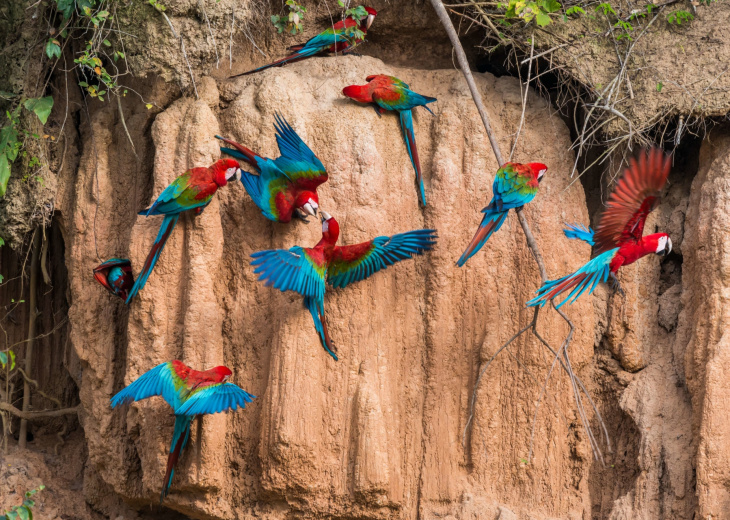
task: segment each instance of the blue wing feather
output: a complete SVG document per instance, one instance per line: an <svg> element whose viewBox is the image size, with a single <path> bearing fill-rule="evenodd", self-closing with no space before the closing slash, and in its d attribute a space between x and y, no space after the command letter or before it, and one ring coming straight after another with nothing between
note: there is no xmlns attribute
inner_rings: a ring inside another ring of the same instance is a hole
<svg viewBox="0 0 730 520"><path fill-rule="evenodd" d="M265 281L265 285L284 291L290 290L320 300L324 299L325 290L324 275L326 271L323 267L318 269L303 248L296 246L288 250L271 250L256 252L251 255L253 259L251 263L255 268L254 273L259 274L259 280Z"/></svg>
<svg viewBox="0 0 730 520"><path fill-rule="evenodd" d="M251 402L255 397L234 384L230 383L222 383L205 387L197 390L189 396L185 402L177 412L177 414L191 416L209 414L213 414L239 408L245 408L246 404Z"/></svg>
<svg viewBox="0 0 730 520"><path fill-rule="evenodd" d="M570 224L566 224L566 227L563 231L566 237L570 239L576 239L581 240L587 243L592 246L595 244L594 237L594 230L590 227L587 228L581 224L577 225Z"/></svg>
<svg viewBox="0 0 730 520"><path fill-rule="evenodd" d="M111 405L113 408L121 404L124 404L154 396L162 396L169 405L175 410L181 405L181 400L173 378L174 370L171 363L165 362L139 376L139 378L119 392L115 396L111 398Z"/></svg>

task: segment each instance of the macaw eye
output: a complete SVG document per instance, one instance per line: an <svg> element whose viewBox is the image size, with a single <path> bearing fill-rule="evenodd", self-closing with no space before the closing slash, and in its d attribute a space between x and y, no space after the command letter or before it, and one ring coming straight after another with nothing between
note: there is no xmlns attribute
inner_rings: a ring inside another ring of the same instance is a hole
<svg viewBox="0 0 730 520"><path fill-rule="evenodd" d="M541 169L538 174L538 178L540 178L546 173L547 169Z"/></svg>

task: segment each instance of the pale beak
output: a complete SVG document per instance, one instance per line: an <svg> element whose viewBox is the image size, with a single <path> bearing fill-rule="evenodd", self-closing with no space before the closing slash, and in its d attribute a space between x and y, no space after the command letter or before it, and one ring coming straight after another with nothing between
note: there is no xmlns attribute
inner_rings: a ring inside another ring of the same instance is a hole
<svg viewBox="0 0 730 520"><path fill-rule="evenodd" d="M374 20L375 16L371 14L370 13L367 17L366 24L366 28L369 30Z"/></svg>
<svg viewBox="0 0 730 520"><path fill-rule="evenodd" d="M314 217L316 217L316 211L312 206L310 203L305 203L302 207L303 210L308 214Z"/></svg>
<svg viewBox="0 0 730 520"><path fill-rule="evenodd" d="M326 221L332 218L328 213L323 210L320 210L321 218L322 216L323 221Z"/></svg>
<svg viewBox="0 0 730 520"><path fill-rule="evenodd" d="M241 181L242 177L242 171L241 169L237 169L235 175L235 177L237 181Z"/></svg>
<svg viewBox="0 0 730 520"><path fill-rule="evenodd" d="M668 236L667 241L667 243L665 249L665 256L670 254L672 250L672 243L670 238Z"/></svg>

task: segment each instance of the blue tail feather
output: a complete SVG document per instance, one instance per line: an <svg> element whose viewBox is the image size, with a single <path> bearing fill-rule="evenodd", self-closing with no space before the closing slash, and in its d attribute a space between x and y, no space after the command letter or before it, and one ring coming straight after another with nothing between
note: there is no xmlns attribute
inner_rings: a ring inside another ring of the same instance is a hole
<svg viewBox="0 0 730 520"><path fill-rule="evenodd" d="M411 110L404 110L399 112L401 125L404 138L410 159L416 174L416 179L418 184L420 203L426 207L426 199L422 176L422 172L415 139Z"/></svg>
<svg viewBox="0 0 730 520"><path fill-rule="evenodd" d="M190 426L195 416L180 415L176 415L173 436L168 457L167 467L160 498L161 503L169 493L174 474L175 467L180 459L189 439L190 433Z"/></svg>
<svg viewBox="0 0 730 520"><path fill-rule="evenodd" d="M154 267L161 253L179 218L179 213L172 215L165 215L159 231L141 271L138 277L129 293L126 303L129 304L135 295L145 286L146 282Z"/></svg>
<svg viewBox="0 0 730 520"><path fill-rule="evenodd" d="M479 228L471 242L457 262L457 266L461 267L465 264L467 260L480 250L489 239L493 233L499 230L507 217L508 211L497 211L492 208L494 204L491 204L483 210L485 214Z"/></svg>
<svg viewBox="0 0 730 520"><path fill-rule="evenodd" d="M587 243L592 246L594 245L594 231L591 227L586 228L586 227L580 224L576 225L572 224L566 224L565 223L566 227L563 231L566 237L570 239L576 239L581 240Z"/></svg>
<svg viewBox="0 0 730 520"><path fill-rule="evenodd" d="M329 336L326 330L326 325L320 318L320 313L323 318L324 316L324 312L323 303L314 298L309 297L305 297L304 302L305 307L309 310L314 322L315 328L320 337L322 345L326 352L332 356L335 361L339 361L337 355L329 348L331 343Z"/></svg>

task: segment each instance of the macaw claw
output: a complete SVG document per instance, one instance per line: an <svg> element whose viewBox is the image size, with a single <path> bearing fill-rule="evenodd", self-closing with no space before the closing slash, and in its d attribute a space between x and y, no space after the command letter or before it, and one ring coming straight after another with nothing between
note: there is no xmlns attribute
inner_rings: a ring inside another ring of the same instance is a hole
<svg viewBox="0 0 730 520"><path fill-rule="evenodd" d="M619 281L615 274L614 273L610 273L611 287L613 291L619 294L623 297L625 297L625 293L621 286Z"/></svg>

